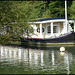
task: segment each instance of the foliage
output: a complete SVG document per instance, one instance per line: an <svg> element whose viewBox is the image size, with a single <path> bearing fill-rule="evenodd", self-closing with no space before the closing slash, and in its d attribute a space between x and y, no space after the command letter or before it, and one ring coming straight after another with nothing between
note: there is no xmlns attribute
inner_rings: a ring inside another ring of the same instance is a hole
<svg viewBox="0 0 75 75"><path fill-rule="evenodd" d="M1 33L6 36L6 35L11 36L17 36L15 37L23 36L23 34L27 35L27 33L33 33L33 28L27 23L29 22L37 20L39 18L43 18L58 17L64 17L65 15L65 1L53 0L49 0L51 1L0 1L0 33ZM68 18L70 17L74 19L75 17L75 1L71 0L73 1L67 1L68 11Z"/></svg>
<svg viewBox="0 0 75 75"><path fill-rule="evenodd" d="M71 15L70 13L72 19L75 19L75 1L73 1L71 7L70 6L70 11Z"/></svg>
<svg viewBox="0 0 75 75"><path fill-rule="evenodd" d="M12 39L8 37L10 36L6 34L3 36L4 35L0 35L0 44L4 45L9 44L10 44Z"/></svg>
<svg viewBox="0 0 75 75"><path fill-rule="evenodd" d="M1 4L0 7L1 14L0 12L0 17L1 23L0 21L1 30L5 31L3 30L5 30L6 34L10 34L10 35L14 34L19 35L23 35L23 34L25 31L26 30L30 27L30 25L29 27L27 22L31 20L30 19L31 12L28 12L32 9L30 7L32 6L28 5L28 2L16 1L2 1L0 3Z"/></svg>

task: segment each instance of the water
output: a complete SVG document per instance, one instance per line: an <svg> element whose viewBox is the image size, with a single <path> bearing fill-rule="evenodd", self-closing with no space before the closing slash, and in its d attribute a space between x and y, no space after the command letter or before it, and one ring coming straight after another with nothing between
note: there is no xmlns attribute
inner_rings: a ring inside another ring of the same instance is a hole
<svg viewBox="0 0 75 75"><path fill-rule="evenodd" d="M16 47L8 46L0 46L0 74L75 74L75 49L74 45L73 47L66 47L66 52L61 52L59 51L59 47L43 48L45 49L41 48L37 48L39 49L33 48L35 49L29 48Z"/></svg>

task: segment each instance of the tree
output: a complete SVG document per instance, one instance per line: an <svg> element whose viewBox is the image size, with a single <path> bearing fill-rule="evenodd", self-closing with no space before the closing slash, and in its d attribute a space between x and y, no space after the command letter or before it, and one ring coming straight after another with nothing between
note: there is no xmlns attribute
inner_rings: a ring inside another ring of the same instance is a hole
<svg viewBox="0 0 75 75"><path fill-rule="evenodd" d="M28 22L34 21L39 18L43 18L56 17L65 17L65 1L51 0L49 1L0 1L0 26L1 30L0 28L1 31L5 31L6 29L6 34L10 34L11 35L15 34L19 36L21 36L26 33L27 33L28 28L30 32L28 33L32 33L34 31L30 29L33 29L29 26ZM71 4L72 1L68 1L68 18L70 15L69 11L71 5L71 10L72 11L74 11L70 13L72 18L74 14L73 13L75 12L74 9L75 5L73 4L75 3L73 0L72 7Z"/></svg>
<svg viewBox="0 0 75 75"><path fill-rule="evenodd" d="M27 22L31 20L30 19L31 12L28 12L32 10L30 5L27 4L29 3L25 1L21 2L23 1L0 1L0 5L1 3L0 8L0 12L1 10L0 17L0 22L1 30L4 31L5 29L6 34L14 35L13 34L19 35L23 35L28 28L31 28L28 24Z"/></svg>
<svg viewBox="0 0 75 75"><path fill-rule="evenodd" d="M3 31L4 31L4 27L9 23L11 22L10 18L10 14L9 16L10 12L9 12L11 8L11 6L10 8L11 3L6 1L0 1L0 30Z"/></svg>
<svg viewBox="0 0 75 75"><path fill-rule="evenodd" d="M72 19L75 19L75 1L73 1L71 6L70 9L70 15Z"/></svg>
<svg viewBox="0 0 75 75"><path fill-rule="evenodd" d="M50 1L49 8L51 13L51 17L64 17L64 1Z"/></svg>

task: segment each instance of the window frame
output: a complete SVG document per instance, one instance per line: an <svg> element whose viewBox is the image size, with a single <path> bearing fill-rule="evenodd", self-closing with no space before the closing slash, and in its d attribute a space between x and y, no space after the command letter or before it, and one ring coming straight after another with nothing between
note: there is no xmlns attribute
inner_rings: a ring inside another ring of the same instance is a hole
<svg viewBox="0 0 75 75"><path fill-rule="evenodd" d="M53 27L53 33L57 33L57 27L59 26L55 25ZM55 31L54 32L54 27L56 27Z"/></svg>
<svg viewBox="0 0 75 75"><path fill-rule="evenodd" d="M51 24L47 24L46 32L47 34L51 34ZM58 25L54 24L56 25L53 25L53 34L57 33L57 31ZM48 28L50 25L50 33L48 33ZM54 32L54 26L56 26L56 32Z"/></svg>
<svg viewBox="0 0 75 75"><path fill-rule="evenodd" d="M47 26L47 34L51 34L51 25L49 23ZM50 31L49 33L48 29L50 25Z"/></svg>

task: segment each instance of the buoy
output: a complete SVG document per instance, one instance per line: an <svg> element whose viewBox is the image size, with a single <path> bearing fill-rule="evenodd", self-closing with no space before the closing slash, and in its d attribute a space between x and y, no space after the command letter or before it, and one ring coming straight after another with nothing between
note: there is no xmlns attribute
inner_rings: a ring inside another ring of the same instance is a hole
<svg viewBox="0 0 75 75"><path fill-rule="evenodd" d="M65 52L65 47L60 47L60 52Z"/></svg>

